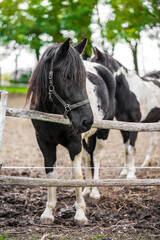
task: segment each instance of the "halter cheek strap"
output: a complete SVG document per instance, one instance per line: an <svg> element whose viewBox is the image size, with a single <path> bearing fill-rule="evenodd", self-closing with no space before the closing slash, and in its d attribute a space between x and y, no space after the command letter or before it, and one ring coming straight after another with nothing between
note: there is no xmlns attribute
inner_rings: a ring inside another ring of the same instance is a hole
<svg viewBox="0 0 160 240"><path fill-rule="evenodd" d="M87 99L71 105L66 103L57 93L55 90L54 86L53 85L53 72L52 69L49 73L49 99L51 101L53 101L52 94L56 97L56 98L64 107L64 115L63 113L64 118L68 118L67 117L68 112L69 112L74 109L89 103L89 100Z"/></svg>

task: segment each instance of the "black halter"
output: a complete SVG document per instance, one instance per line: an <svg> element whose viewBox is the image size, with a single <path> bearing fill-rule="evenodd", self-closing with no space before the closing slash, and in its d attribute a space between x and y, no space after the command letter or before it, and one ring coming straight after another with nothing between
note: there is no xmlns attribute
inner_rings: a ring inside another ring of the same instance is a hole
<svg viewBox="0 0 160 240"><path fill-rule="evenodd" d="M55 90L54 86L53 85L53 73L52 66L51 64L51 69L49 73L49 100L52 101L53 101L52 94L56 97L59 102L64 106L64 112L63 114L64 118L68 118L67 117L68 112L69 112L74 109L89 103L89 100L87 99L71 105L66 103L57 93Z"/></svg>

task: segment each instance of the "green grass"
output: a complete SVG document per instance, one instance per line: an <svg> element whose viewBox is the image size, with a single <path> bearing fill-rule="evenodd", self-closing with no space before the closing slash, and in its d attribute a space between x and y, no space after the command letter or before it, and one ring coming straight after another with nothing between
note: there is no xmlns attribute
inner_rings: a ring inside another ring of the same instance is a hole
<svg viewBox="0 0 160 240"><path fill-rule="evenodd" d="M147 239L151 240L155 240L156 238L156 236L154 235L144 236L143 234L139 234L136 236L134 238L125 236L125 234L121 235L122 234L117 234L117 237L113 237L113 238L103 234L101 235L93 236L89 236L90 238L90 240L123 240L147 240ZM53 233L51 233L44 239L49 240L78 240L79 238L72 237L70 238L69 236L61 237L59 235L58 239L56 235L55 237ZM0 234L0 240L19 240L24 239L24 236L22 235L17 235L16 237L12 237L7 234ZM38 240L42 238L43 237L35 234L32 235L32 240ZM145 232L144 234L146 235Z"/></svg>
<svg viewBox="0 0 160 240"><path fill-rule="evenodd" d="M20 240L21 236L17 236L16 238L14 237L9 237L8 234L0 234L0 240Z"/></svg>
<svg viewBox="0 0 160 240"><path fill-rule="evenodd" d="M27 92L27 88L25 87L12 87L8 86L6 87L0 86L0 90L4 90L9 92L10 93L17 93L26 94Z"/></svg>

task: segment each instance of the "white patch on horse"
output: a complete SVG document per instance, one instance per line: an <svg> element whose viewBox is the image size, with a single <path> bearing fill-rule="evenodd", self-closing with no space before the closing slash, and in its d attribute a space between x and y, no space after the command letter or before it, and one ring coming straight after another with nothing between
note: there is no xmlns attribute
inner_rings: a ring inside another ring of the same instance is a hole
<svg viewBox="0 0 160 240"><path fill-rule="evenodd" d="M122 66L120 69L123 74L124 74L127 81L129 85L130 91L134 93L137 98L137 99L140 104L140 109L142 117L141 116L141 121L145 120L145 119L150 111L155 108L160 108L160 96L159 98L160 92L159 87L152 82L144 81L136 74L131 71L128 71L128 74Z"/></svg>
<svg viewBox="0 0 160 240"><path fill-rule="evenodd" d="M95 67L102 66L100 64L96 63L83 60L83 63L85 67L86 71L87 71L96 75L98 75L97 71L96 71Z"/></svg>
<svg viewBox="0 0 160 240"><path fill-rule="evenodd" d="M99 102L100 100L97 95L97 86L95 85L87 78L86 81L86 88L88 96L90 103L94 118L94 120L99 121L97 120L102 120L104 117L104 113L102 109L100 109L100 102ZM91 136L95 133L97 129L95 128L91 128L90 130L82 134L82 139L87 138L90 136Z"/></svg>
<svg viewBox="0 0 160 240"><path fill-rule="evenodd" d="M118 71L113 73L114 78L115 78L121 75L121 70L119 68Z"/></svg>

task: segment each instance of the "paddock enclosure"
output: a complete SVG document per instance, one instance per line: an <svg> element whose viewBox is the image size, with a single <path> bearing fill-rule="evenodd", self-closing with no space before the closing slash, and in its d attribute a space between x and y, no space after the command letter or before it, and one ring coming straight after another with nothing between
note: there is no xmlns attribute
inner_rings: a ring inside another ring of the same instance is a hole
<svg viewBox="0 0 160 240"><path fill-rule="evenodd" d="M97 201L89 198L86 199L87 210L86 214L89 220L88 226L77 226L73 219L75 211L74 206L75 194L73 188L59 187L57 195L58 199L57 210L55 216L55 223L52 225L42 225L40 222L40 216L45 207L46 198L46 188L42 187L14 186L10 185L0 185L1 192L0 197L0 225L1 233L7 233L15 237L20 235L24 237L23 239L33 239L34 234L40 238L46 233L53 233L56 237L53 239L71 239L75 237L77 239L92 239L91 237L99 235L106 235L105 239L125 239L125 236L135 239L143 235L147 239L160 239L160 186L118 186L100 187L101 198ZM26 119L10 117L6 117L6 123L5 127L0 160L6 163L1 170L1 175L20 177L45 178L45 174L43 166L43 158L38 148L35 137L33 128L30 120ZM103 156L100 172L100 179L117 179L123 165L124 154L121 135L119 131L111 129ZM63 147L58 146L57 169L59 179L70 179L70 161L68 153ZM159 179L160 175L159 166L160 148L157 148L153 161L152 167L144 169L137 168L137 179ZM144 132L139 134L136 146L136 166L140 167L145 157L149 144L149 132ZM8 107L13 108L23 108L26 96L20 95L9 94Z"/></svg>

